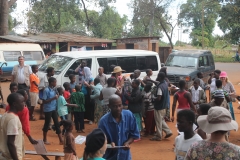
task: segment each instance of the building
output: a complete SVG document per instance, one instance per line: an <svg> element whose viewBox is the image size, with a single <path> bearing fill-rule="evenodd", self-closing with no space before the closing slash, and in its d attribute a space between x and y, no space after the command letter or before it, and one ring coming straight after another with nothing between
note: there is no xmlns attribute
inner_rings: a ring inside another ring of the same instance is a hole
<svg viewBox="0 0 240 160"><path fill-rule="evenodd" d="M159 52L159 38L161 37L136 37L134 38L129 38L115 39L116 41L117 49L134 49L147 50L152 51Z"/></svg>
<svg viewBox="0 0 240 160"><path fill-rule="evenodd" d="M68 33L39 33L41 34L31 35L24 35L18 36L12 35L0 36L0 43L35 43L40 45L43 49L46 55L49 52L56 53L54 52L74 51L83 49L83 48L87 50L100 50L111 49L112 47L112 43L116 41L98 38L96 38L84 36Z"/></svg>

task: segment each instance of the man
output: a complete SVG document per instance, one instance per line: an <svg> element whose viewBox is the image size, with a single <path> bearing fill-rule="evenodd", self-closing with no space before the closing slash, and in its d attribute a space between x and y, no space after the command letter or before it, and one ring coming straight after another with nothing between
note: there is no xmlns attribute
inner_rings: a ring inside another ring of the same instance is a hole
<svg viewBox="0 0 240 160"><path fill-rule="evenodd" d="M87 64L86 60L83 60L79 66L75 69L75 72L79 74L79 85L82 85L83 81L82 80L83 74L83 70L85 66L86 68Z"/></svg>
<svg viewBox="0 0 240 160"><path fill-rule="evenodd" d="M21 89L27 90L25 91L27 92L29 97L26 103L27 106L30 110L31 106L31 105L29 93L30 79L30 75L32 74L32 70L30 66L25 64L24 61L24 56L19 56L18 59L19 64L14 66L13 69L12 73L12 77L11 81L17 83L18 83L18 87L19 91Z"/></svg>
<svg viewBox="0 0 240 160"><path fill-rule="evenodd" d="M177 125L178 129L181 134L175 138L175 147L174 151L176 155L176 160L184 160L184 158L192 143L202 140L202 139L198 134L193 131L193 125L195 122L195 114L193 111L189 110L182 110L178 112L177 117Z"/></svg>
<svg viewBox="0 0 240 160"><path fill-rule="evenodd" d="M224 103L224 97L225 99L224 91L222 90L216 90L213 95L213 100L208 104L212 107L218 106L223 107L229 110L228 104L226 103Z"/></svg>
<svg viewBox="0 0 240 160"><path fill-rule="evenodd" d="M156 132L157 132L156 136L153 137L149 140L156 141L161 141L162 137L162 132L163 130L166 134L165 138L170 138L168 137L172 136L172 132L169 128L164 119L164 117L166 113L165 109L166 109L168 105L169 93L168 89L168 85L165 81L165 73L161 72L159 72L157 79L158 82L159 80L159 84L157 85L157 89L155 94L154 92L155 97L154 104L154 116L156 124Z"/></svg>
<svg viewBox="0 0 240 160"><path fill-rule="evenodd" d="M199 77L200 82L200 86L204 91L210 88L208 86L205 82L204 84L204 81L202 80L203 78L203 73L202 72L198 72L197 75L198 79Z"/></svg>
<svg viewBox="0 0 240 160"><path fill-rule="evenodd" d="M18 112L23 110L25 105L23 96L17 93L13 93L8 96L7 101L10 106L10 107L9 111L4 114L0 119L0 140L1 138L0 145L0 159L3 160L7 160L11 159L16 160L22 160L24 155L24 144L22 130L22 126L20 121L17 115Z"/></svg>
<svg viewBox="0 0 240 160"><path fill-rule="evenodd" d="M99 67L98 72L99 74L95 77L100 79L100 84L103 86L101 87L105 87L107 84L107 78L105 74L104 73L104 68L103 67Z"/></svg>
<svg viewBox="0 0 240 160"><path fill-rule="evenodd" d="M137 124L133 114L129 111L127 110L123 110L122 102L120 97L117 95L112 95L109 99L109 107L111 111L102 117L99 122L99 126L98 127L103 130L106 135L107 139L108 142L112 144L113 148L116 144L116 146L124 146L124 148L114 149L107 149L103 157L104 158L108 160L131 160L130 145L134 140L134 139L138 139L140 138L140 134L138 130Z"/></svg>

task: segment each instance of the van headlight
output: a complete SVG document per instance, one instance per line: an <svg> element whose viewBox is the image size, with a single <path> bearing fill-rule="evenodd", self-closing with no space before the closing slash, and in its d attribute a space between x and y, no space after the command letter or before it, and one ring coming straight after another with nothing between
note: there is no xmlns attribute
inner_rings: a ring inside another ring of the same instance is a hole
<svg viewBox="0 0 240 160"><path fill-rule="evenodd" d="M179 76L180 80L185 80L186 82L191 81L191 77L189 76L180 76L180 78Z"/></svg>

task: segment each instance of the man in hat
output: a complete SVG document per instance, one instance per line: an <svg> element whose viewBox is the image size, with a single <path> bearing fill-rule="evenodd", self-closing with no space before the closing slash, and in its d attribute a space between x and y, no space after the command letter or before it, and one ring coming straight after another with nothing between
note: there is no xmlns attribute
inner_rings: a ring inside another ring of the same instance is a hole
<svg viewBox="0 0 240 160"><path fill-rule="evenodd" d="M208 111L208 115L203 115L198 117L197 122L199 126L199 128L203 130L205 132L212 135L211 136L209 140L204 141L200 141L193 143L188 152L185 158L185 160L189 160L208 159L215 160L219 159L224 160L228 159L235 160L239 160L240 158L240 147L231 143L229 143L225 140L225 136L229 130L236 130L238 129L238 125L236 121L232 120L230 112L226 109L222 107L219 107L215 106L217 107L213 107Z"/></svg>
<svg viewBox="0 0 240 160"><path fill-rule="evenodd" d="M216 90L213 95L213 100L208 104L212 107L217 106L225 107L223 108L229 109L228 105L226 104L228 103L223 103L224 101L225 96L223 90Z"/></svg>
<svg viewBox="0 0 240 160"><path fill-rule="evenodd" d="M136 120L131 112L127 110L123 110L122 102L120 97L117 95L112 95L109 99L109 107L111 111L102 117L99 122L99 126L98 127L103 130L106 135L107 139L108 142L112 144L113 148L115 146L122 146L122 148L116 149L107 149L107 150L103 157L104 158L108 160L131 160L130 145L135 139L139 139L140 138L140 134L137 125Z"/></svg>

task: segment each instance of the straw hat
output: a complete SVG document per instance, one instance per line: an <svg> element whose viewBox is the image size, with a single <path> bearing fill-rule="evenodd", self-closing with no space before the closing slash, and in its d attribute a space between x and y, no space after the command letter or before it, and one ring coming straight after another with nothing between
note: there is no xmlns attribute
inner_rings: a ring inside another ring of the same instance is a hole
<svg viewBox="0 0 240 160"><path fill-rule="evenodd" d="M230 112L226 109L222 107L214 106L216 107L211 107L208 112L208 115L203 115L198 117L197 122L200 128L205 132L210 134L216 131L223 131L238 130L238 124L236 121L232 120Z"/></svg>
<svg viewBox="0 0 240 160"><path fill-rule="evenodd" d="M125 72L125 70L121 70L123 69L119 66L116 66L113 71L112 73Z"/></svg>

